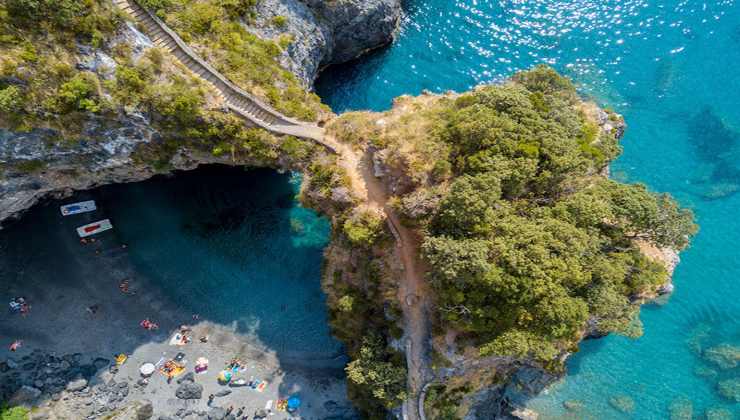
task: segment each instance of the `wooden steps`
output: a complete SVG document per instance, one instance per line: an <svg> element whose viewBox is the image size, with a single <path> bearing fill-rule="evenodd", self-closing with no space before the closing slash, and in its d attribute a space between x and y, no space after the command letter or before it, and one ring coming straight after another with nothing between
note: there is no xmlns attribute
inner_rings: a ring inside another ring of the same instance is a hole
<svg viewBox="0 0 740 420"><path fill-rule="evenodd" d="M252 125L263 128L277 134L290 135L312 140L326 147L332 152L336 152L335 148L324 140L324 134L323 129L315 125L295 120L283 115L269 106L232 83L216 70L193 52L180 38L159 19L141 6L134 0L112 0L115 5L130 15L155 45L172 53L188 70L213 86L232 111L246 120Z"/></svg>

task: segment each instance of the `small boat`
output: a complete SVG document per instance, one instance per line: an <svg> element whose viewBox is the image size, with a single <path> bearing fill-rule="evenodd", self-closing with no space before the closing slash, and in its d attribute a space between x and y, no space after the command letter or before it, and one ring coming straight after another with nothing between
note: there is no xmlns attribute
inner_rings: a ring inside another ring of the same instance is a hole
<svg viewBox="0 0 740 420"><path fill-rule="evenodd" d="M113 227L109 219L105 219L99 221L84 225L77 228L78 235L82 238L90 236L113 228Z"/></svg>
<svg viewBox="0 0 740 420"><path fill-rule="evenodd" d="M89 212L96 210L96 206L95 201L91 200L90 201L86 201L69 204L60 206L61 215L66 216Z"/></svg>

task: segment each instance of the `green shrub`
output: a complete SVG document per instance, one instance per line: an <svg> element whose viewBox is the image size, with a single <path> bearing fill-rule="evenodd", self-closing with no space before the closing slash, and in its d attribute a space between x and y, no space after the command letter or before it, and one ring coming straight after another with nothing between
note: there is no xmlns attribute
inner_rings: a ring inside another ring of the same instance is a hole
<svg viewBox="0 0 740 420"><path fill-rule="evenodd" d="M343 295L337 302L337 308L342 312L352 312L353 309L354 299L352 296L348 295Z"/></svg>
<svg viewBox="0 0 740 420"><path fill-rule="evenodd" d="M23 109L24 102L23 93L21 89L13 84L0 90L0 112L11 114L19 112Z"/></svg>
<svg viewBox="0 0 740 420"><path fill-rule="evenodd" d="M406 399L406 373L405 364L401 361L392 357L392 353L388 350L381 338L373 333L364 337L357 355L346 367L347 376L352 385L356 386L361 392L365 392L379 402L387 409L397 406Z"/></svg>
<svg viewBox="0 0 740 420"><path fill-rule="evenodd" d="M343 227L344 232L350 242L357 246L368 247L372 246L381 234L382 232L383 220L380 216L373 212L366 211L355 215L349 218L344 222Z"/></svg>
<svg viewBox="0 0 740 420"><path fill-rule="evenodd" d="M57 93L56 103L58 112L63 113L74 111L83 111L97 113L102 110L102 103L98 94L100 89L98 78L95 74L88 72L83 72L75 75L73 78L62 84Z"/></svg>
<svg viewBox="0 0 740 420"><path fill-rule="evenodd" d="M26 420L29 418L30 410L22 406L10 407L4 405L0 407L0 420Z"/></svg>
<svg viewBox="0 0 740 420"><path fill-rule="evenodd" d="M272 24L277 27L280 28L284 28L287 24L287 18L286 16L278 15L279 16L274 16L272 19Z"/></svg>

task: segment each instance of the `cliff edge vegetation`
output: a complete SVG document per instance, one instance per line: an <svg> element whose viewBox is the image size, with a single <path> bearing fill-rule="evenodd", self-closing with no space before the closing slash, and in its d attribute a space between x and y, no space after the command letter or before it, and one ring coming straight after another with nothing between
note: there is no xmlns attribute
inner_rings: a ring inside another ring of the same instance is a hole
<svg viewBox="0 0 740 420"><path fill-rule="evenodd" d="M422 239L421 251L427 270L435 343L445 342L447 346L435 346L434 365L449 367L454 360L493 358L532 364L554 372L562 369L565 355L576 350L584 336L614 332L631 336L639 335L639 297L651 295L670 281L666 266L639 251L641 242L659 248L683 249L697 229L690 210L681 209L669 195L650 192L644 185L619 183L604 176L604 169L620 152L618 141L624 126L621 118L580 100L572 84L547 66L520 73L504 84L480 87L469 93L398 98L392 110L382 113L359 112L343 114L328 127L340 140L373 151L374 169L393 193L392 206ZM462 415L458 400L437 391L437 418ZM491 367L486 384L502 380ZM378 281L393 284L391 278Z"/></svg>

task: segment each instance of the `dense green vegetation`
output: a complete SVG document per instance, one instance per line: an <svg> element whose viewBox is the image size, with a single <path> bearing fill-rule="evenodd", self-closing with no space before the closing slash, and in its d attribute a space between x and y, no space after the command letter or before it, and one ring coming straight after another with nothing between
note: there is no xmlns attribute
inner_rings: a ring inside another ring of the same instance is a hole
<svg viewBox="0 0 740 420"><path fill-rule="evenodd" d="M632 336L641 334L635 298L652 294L668 280L665 267L642 253L637 245L683 249L696 229L691 212L680 208L669 196L654 194L641 185L624 185L601 176L601 169L621 151L614 132L602 130L569 81L545 66L521 73L504 85L486 86L456 97L404 98L393 109L379 116L359 113L343 116L331 128L339 137L355 143L365 138L386 151L385 164L406 174L410 185L393 201L407 224L420 229L424 236L422 252L430 270L428 274L436 296L438 325L442 331L450 327L460 332L463 342L477 347L482 355L505 355L535 359L550 365L563 350L573 350L592 319L599 333L617 332ZM384 129L373 122L381 117Z"/></svg>
<svg viewBox="0 0 740 420"><path fill-rule="evenodd" d="M246 90L265 99L280 112L305 120L315 120L328 111L315 94L307 92L293 74L281 67L277 59L293 39L288 36L282 36L275 40L262 39L247 30L243 23L253 18L252 13L257 0L145 0L140 2L155 12L203 57L229 79ZM272 24L282 28L287 22L285 17L274 17Z"/></svg>
<svg viewBox="0 0 740 420"><path fill-rule="evenodd" d="M196 78L191 76L169 55L157 48L152 48L139 55L133 53L130 46L123 42L106 44L103 50L115 62L92 71L80 70L80 50L95 52L105 38L109 40L122 19L108 0L8 0L0 3L0 126L20 131L44 127L53 128L60 135L50 140L61 143L74 142L84 138L85 127L92 123L98 126L115 127L121 113L137 112L146 115L161 135L160 140L144 145L135 152L135 160L151 164L157 169L167 169L171 158L180 147L189 146L236 159L266 162L275 160L282 154L294 162L307 162L315 149L313 145L291 137L280 143L266 131L246 128L242 120L212 106L211 92ZM24 173L44 170L43 161L29 161L15 165L14 169ZM252 6L240 2L223 2L219 6L241 16Z"/></svg>
<svg viewBox="0 0 740 420"><path fill-rule="evenodd" d="M372 257L368 251L366 243L354 245L340 237L335 239L334 244L338 249L345 250L356 247L358 258L355 265L336 267L330 272L329 284L324 285L328 291L329 319L333 334L345 344L352 361L346 368L348 379L348 393L353 402L366 418L384 420L387 409L397 406L405 399L406 379L406 364L402 353L392 349L387 342L390 338L400 339L403 331L388 317L396 318L400 316L400 310L395 304L395 290L382 281L380 260Z"/></svg>
<svg viewBox="0 0 740 420"><path fill-rule="evenodd" d="M75 45L99 46L104 38L112 33L121 20L108 2L95 0L78 1L66 0L7 0L0 3L0 95L0 125L20 130L40 126L49 126L63 133L72 133L79 129L82 113L102 114L110 111L111 106L101 95L100 82L96 74L76 70Z"/></svg>
<svg viewBox="0 0 740 420"><path fill-rule="evenodd" d="M578 99L572 85L549 68L542 67L516 75L515 83L480 89L456 99L439 130L439 138L450 146L449 160L455 176L441 196L438 207L429 215L423 253L430 266L433 284L439 300L441 322L464 332L481 347L481 354L506 354L551 362L561 350L578 341L589 318L595 318L602 333L612 331L635 334L633 321L637 311L628 298L653 292L668 280L664 267L641 254L633 240L640 239L657 246L682 249L696 229L690 212L679 208L669 196L650 193L644 186L620 184L596 174L619 151L612 133L599 134L597 127L576 110Z"/></svg>
<svg viewBox="0 0 740 420"><path fill-rule="evenodd" d="M28 419L30 413L29 409L22 406L8 407L4 405L0 405L0 420L24 420Z"/></svg>

